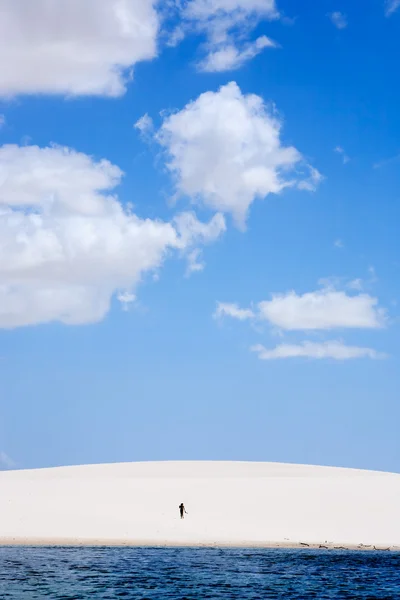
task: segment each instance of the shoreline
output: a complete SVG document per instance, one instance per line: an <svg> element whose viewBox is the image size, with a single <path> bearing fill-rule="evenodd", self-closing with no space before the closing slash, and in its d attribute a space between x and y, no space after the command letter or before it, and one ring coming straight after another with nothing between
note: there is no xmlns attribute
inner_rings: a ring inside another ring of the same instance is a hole
<svg viewBox="0 0 400 600"><path fill-rule="evenodd" d="M383 546L379 545L355 544L326 542L276 542L272 541L260 542L253 542L249 541L237 542L218 541L214 542L176 542L172 543L165 540L143 540L99 539L41 538L0 538L0 548L11 547L24 547L61 548L65 547L72 548L90 547L95 548L141 548L164 549L168 548L219 549L292 549L315 550L332 550L361 551L400 552L400 546L394 545Z"/></svg>

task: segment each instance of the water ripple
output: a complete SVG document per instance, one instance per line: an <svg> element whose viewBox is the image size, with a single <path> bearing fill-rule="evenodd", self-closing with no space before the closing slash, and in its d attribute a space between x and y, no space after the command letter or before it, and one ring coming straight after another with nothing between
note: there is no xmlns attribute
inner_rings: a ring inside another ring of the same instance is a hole
<svg viewBox="0 0 400 600"><path fill-rule="evenodd" d="M57 600L111 599L144 600L195 600L228 598L233 600L306 599L330 600L334 599L387 600L400 599L400 554L392 553L295 550L198 549L102 548L12 548L0 548L0 598L10 600L32 600L46 598Z"/></svg>

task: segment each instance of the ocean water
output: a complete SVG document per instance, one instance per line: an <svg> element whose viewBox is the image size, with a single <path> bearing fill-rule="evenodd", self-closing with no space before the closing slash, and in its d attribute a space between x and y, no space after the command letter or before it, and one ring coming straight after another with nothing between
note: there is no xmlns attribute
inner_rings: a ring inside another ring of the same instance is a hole
<svg viewBox="0 0 400 600"><path fill-rule="evenodd" d="M382 552L324 551L296 550L206 549L94 548L0 548L0 599L25 600L49 598L61 600L102 599L198 600L219 598L244 600L285 599L381 599L400 600L400 553Z"/></svg>

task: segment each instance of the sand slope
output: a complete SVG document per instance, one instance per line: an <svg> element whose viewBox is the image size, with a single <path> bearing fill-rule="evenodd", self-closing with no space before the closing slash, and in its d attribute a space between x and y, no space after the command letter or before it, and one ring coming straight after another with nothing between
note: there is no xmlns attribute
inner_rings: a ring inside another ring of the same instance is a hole
<svg viewBox="0 0 400 600"><path fill-rule="evenodd" d="M0 536L2 543L123 543L152 545L209 544L252 545L295 544L301 543L339 545L375 545L381 547L400 547L400 475L386 473L334 468L269 463L211 462L164 462L84 466L0 473ZM179 520L178 506L183 500L189 514L184 521Z"/></svg>

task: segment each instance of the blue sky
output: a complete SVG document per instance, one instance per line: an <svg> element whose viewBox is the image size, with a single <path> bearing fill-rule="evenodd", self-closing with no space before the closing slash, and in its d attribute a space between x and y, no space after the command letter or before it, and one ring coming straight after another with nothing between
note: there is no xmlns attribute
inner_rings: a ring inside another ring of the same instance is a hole
<svg viewBox="0 0 400 600"><path fill-rule="evenodd" d="M0 74L0 458L4 469L115 461L184 459L261 460L345 466L396 471L400 469L399 271L400 89L396 76L399 51L400 3L375 0L362 5L335 0L296 2L289 0L196 0L162 3L113 0L60 1L55 10L42 0L31 11L28 0L6 0L0 43L0 57L7 66Z"/></svg>

